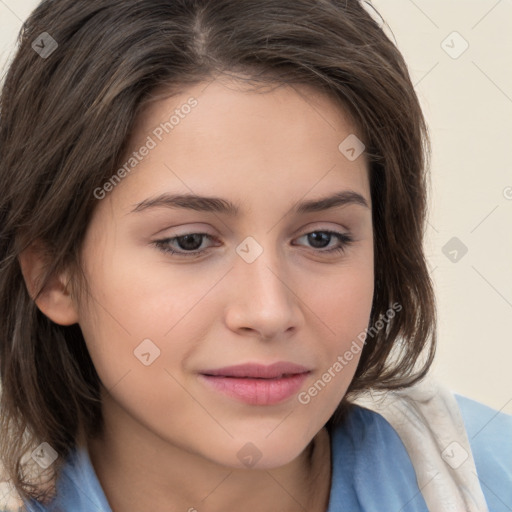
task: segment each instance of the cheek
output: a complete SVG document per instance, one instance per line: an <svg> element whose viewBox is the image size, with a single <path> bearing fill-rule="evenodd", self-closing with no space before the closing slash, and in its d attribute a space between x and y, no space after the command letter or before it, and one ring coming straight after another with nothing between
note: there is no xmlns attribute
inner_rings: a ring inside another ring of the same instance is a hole
<svg viewBox="0 0 512 512"><path fill-rule="evenodd" d="M314 407L320 407L320 402L328 410L333 409L342 399L354 375L364 346L365 332L368 326L373 298L374 288L373 257L370 250L355 261L340 267L339 273L324 281L322 287L315 287L308 296L308 302L326 327L321 330L327 334L319 339L319 353L321 360L320 368L312 387L305 391L304 402L320 394L322 398L316 399Z"/></svg>
<svg viewBox="0 0 512 512"><path fill-rule="evenodd" d="M150 330L162 336L170 329L175 321L184 315L194 301L200 297L207 283L203 280L191 279L191 271L186 271L186 265L168 266L155 248L148 244L144 247L129 243L120 236L116 236L116 230L111 226L102 231L112 233L99 239L91 239L86 249L85 257L89 264L87 270L88 278L94 291L94 300L91 306L103 317L107 315L110 323L115 322L121 330L135 337L147 336Z"/></svg>
<svg viewBox="0 0 512 512"><path fill-rule="evenodd" d="M315 288L314 293L308 295L308 301L313 304L316 312L328 329L321 328L327 335L319 337L318 344L319 365L318 370L307 386L297 397L298 402L310 416L317 419L316 423L310 425L312 432L320 424L325 424L343 398L354 376L364 346L365 330L368 326L374 290L373 273L373 263L370 258L350 266L346 266L338 276L327 281L321 289Z"/></svg>
<svg viewBox="0 0 512 512"><path fill-rule="evenodd" d="M161 259L158 264L148 264L148 252L139 248L124 247L119 243L107 241L101 250L89 248L86 257L89 264L86 273L91 290L90 308L80 310L80 325L90 354L99 376L106 387L110 388L131 371L130 380L138 372L144 369L147 377L149 368L143 364L149 362L152 370L156 368L171 368L188 357L195 347L195 341L202 338L201 328L209 322L207 315L215 316L215 312L206 310L201 305L205 298L211 304L215 294L214 286L219 279L218 272L207 273L199 280L192 265L166 265ZM198 311L202 322L197 322ZM176 340L187 340L181 344ZM172 343L172 351L167 350Z"/></svg>
<svg viewBox="0 0 512 512"><path fill-rule="evenodd" d="M342 349L345 344L356 338L358 334L367 327L373 301L374 287L373 257L371 251L366 251L345 265L340 266L339 272L325 279L322 286L313 288L312 293L308 294L308 299L329 328L329 339L333 340L331 348Z"/></svg>
<svg viewBox="0 0 512 512"><path fill-rule="evenodd" d="M362 330L366 328L368 323L373 299L373 279L370 280L363 276L351 276L343 280L341 285L337 287L332 286L330 293L324 301L324 308L330 325L339 338L343 340L351 339L357 336Z"/></svg>

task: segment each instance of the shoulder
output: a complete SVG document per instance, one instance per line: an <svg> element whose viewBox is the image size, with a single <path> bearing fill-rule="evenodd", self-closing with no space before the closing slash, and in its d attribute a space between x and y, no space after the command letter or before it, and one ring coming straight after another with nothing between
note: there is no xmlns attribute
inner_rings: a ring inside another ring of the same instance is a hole
<svg viewBox="0 0 512 512"><path fill-rule="evenodd" d="M378 413L360 406L353 404L342 422L332 427L331 434L332 480L330 507L327 512L339 510L335 507L343 505L345 510L401 510L409 512L426 512L427 508L418 486L413 466L402 441L388 421Z"/></svg>
<svg viewBox="0 0 512 512"><path fill-rule="evenodd" d="M481 403L461 395L454 393L462 415L481 486L491 511L510 511L512 507L512 415L494 409Z"/></svg>
<svg viewBox="0 0 512 512"><path fill-rule="evenodd" d="M454 392L454 394L464 419L466 430L470 439L478 446L480 439L492 438L502 440L508 439L510 442L510 436L512 436L512 415L490 407L482 403ZM509 442L503 447L509 454L512 453L512 443ZM512 404L512 400L508 403Z"/></svg>
<svg viewBox="0 0 512 512"><path fill-rule="evenodd" d="M478 503L482 508L486 504L491 512L510 512L512 508L512 417L469 398L458 395L430 377L406 389L363 397L357 403L378 414L375 418L365 412L366 420L361 422L359 427L366 431L378 425L394 430L403 443L412 464L425 500L432 506L450 503L454 510L462 504ZM397 449L392 435L388 435L388 445L380 453L386 453L387 448ZM379 414L387 420L388 426L379 418Z"/></svg>
<svg viewBox="0 0 512 512"><path fill-rule="evenodd" d="M377 445L382 445L381 448L385 450L398 446L403 446L398 435L389 422L380 414L376 412L358 404L351 404L342 422L336 425L332 429L332 439L339 444L343 444L350 442L357 446L358 451L365 450L371 451ZM385 445L381 442L385 440ZM366 444L359 444L362 442Z"/></svg>
<svg viewBox="0 0 512 512"><path fill-rule="evenodd" d="M111 510L98 480L91 462L86 448L82 446L77 446L68 456L57 481L57 494L54 500L47 505L43 505L33 500L25 504L27 512L62 512L66 511L81 512L88 512L91 510L98 512L111 512Z"/></svg>

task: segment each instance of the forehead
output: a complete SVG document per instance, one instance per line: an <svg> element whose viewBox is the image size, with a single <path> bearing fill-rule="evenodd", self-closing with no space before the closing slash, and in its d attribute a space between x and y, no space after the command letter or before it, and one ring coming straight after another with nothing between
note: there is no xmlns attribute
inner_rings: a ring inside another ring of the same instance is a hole
<svg viewBox="0 0 512 512"><path fill-rule="evenodd" d="M351 136L361 140L361 135L339 102L310 86L272 84L255 89L240 81L229 79L217 79L185 88L176 93L157 91L156 99L145 106L136 120L126 159L136 150L152 140L152 148L114 191L114 195L120 195L122 188L131 205L151 195L163 192L190 193L209 195L213 186L216 195L229 197L236 203L248 203L251 196L261 206L267 202L323 196L328 192L350 189L364 196L370 205L366 158L364 154L352 161L339 147Z"/></svg>
<svg viewBox="0 0 512 512"><path fill-rule="evenodd" d="M192 97L197 100L199 108L195 108L190 123L197 128L208 125L213 117L219 123L218 129L227 129L229 121L235 121L238 130L244 122L252 128L257 128L255 123L258 119L267 123L266 131L269 123L278 126L280 122L284 122L287 133L292 134L295 130L300 131L306 126L311 134L318 133L322 136L329 130L334 132L347 131L363 138L356 121L349 111L344 100L308 84L289 84L273 82L255 82L250 79L235 78L221 74L209 81L202 82L189 86L184 85L172 89L161 86L152 92L150 98L141 108L134 125L133 134L135 139L149 132L158 122L168 120L173 111L178 110Z"/></svg>

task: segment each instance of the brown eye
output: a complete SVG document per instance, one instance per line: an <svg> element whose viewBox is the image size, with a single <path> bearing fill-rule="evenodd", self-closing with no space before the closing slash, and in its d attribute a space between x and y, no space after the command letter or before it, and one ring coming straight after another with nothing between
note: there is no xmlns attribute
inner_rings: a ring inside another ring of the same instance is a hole
<svg viewBox="0 0 512 512"><path fill-rule="evenodd" d="M318 250L315 252L326 253L339 253L344 252L348 245L353 242L353 238L350 235L329 230L317 230L306 234L299 238L307 237L308 244L309 242L312 248ZM332 241L337 242L337 244L335 244L328 249L324 249L325 247L329 247Z"/></svg>
<svg viewBox="0 0 512 512"><path fill-rule="evenodd" d="M159 240L152 243L163 252L188 257L194 257L203 254L208 249L198 249L200 248L205 237L212 239L214 238L205 233L191 233Z"/></svg>

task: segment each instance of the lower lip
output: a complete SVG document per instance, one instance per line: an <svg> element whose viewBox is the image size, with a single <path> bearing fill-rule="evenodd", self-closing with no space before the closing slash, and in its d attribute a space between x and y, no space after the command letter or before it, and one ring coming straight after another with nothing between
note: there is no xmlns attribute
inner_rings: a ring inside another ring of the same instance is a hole
<svg viewBox="0 0 512 512"><path fill-rule="evenodd" d="M214 389L243 402L253 405L271 405L279 403L289 398L298 392L309 374L309 372L291 375L286 377L271 379L239 378L216 376L200 375L201 380Z"/></svg>

